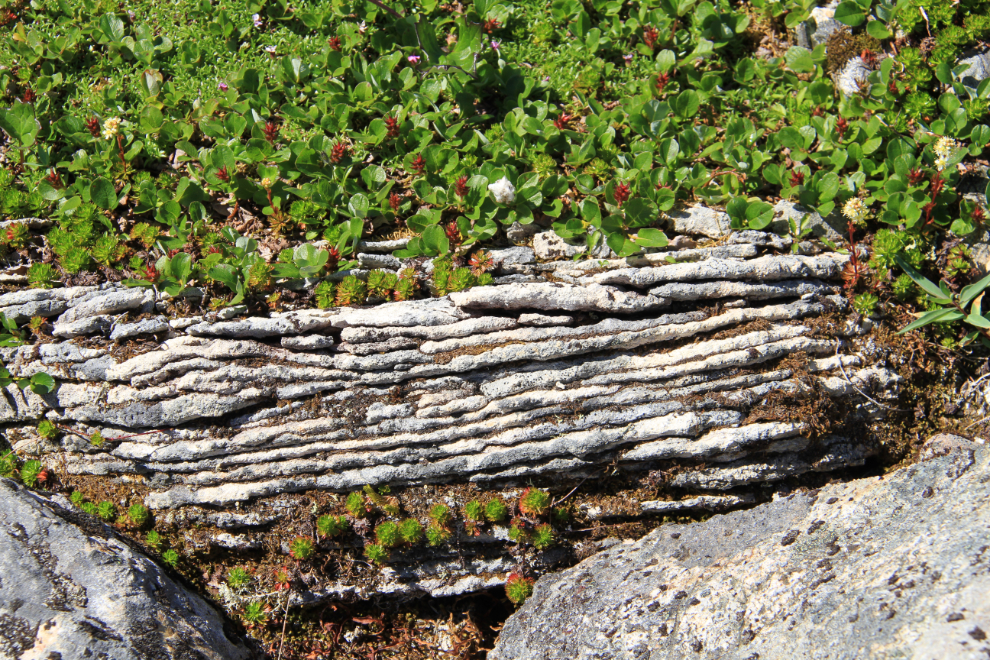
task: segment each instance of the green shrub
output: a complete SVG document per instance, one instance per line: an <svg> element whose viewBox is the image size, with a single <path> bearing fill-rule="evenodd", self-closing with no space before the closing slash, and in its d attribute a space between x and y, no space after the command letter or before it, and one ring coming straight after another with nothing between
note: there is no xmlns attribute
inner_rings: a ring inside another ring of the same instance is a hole
<svg viewBox="0 0 990 660"><path fill-rule="evenodd" d="M388 550L380 544L369 544L365 546L365 555L368 559L370 561L376 565L381 565L387 561L389 554Z"/></svg>
<svg viewBox="0 0 990 660"><path fill-rule="evenodd" d="M386 548L392 548L398 545L401 541L401 537L398 524L391 521L386 521L378 525L375 529L376 538L381 545Z"/></svg>
<svg viewBox="0 0 990 660"><path fill-rule="evenodd" d="M298 561L304 561L310 559L315 552L313 540L300 536L290 542L290 555Z"/></svg>
<svg viewBox="0 0 990 660"><path fill-rule="evenodd" d="M485 516L490 522L497 523L502 523L508 518L508 506L500 499L493 499L486 504L485 509Z"/></svg>
<svg viewBox="0 0 990 660"><path fill-rule="evenodd" d="M549 493L535 488L527 488L520 497L519 502L519 509L524 515L531 516L543 516L550 510L551 500Z"/></svg>
<svg viewBox="0 0 990 660"><path fill-rule="evenodd" d="M318 518L316 524L318 534L323 537L335 537L342 534L347 531L349 525L346 519L342 516L323 515Z"/></svg>
<svg viewBox="0 0 990 660"><path fill-rule="evenodd" d="M239 567L234 567L228 571L227 584L233 589L237 590L245 587L251 582L251 576L245 568Z"/></svg>
<svg viewBox="0 0 990 660"><path fill-rule="evenodd" d="M532 595L534 582L532 579L523 577L517 574L511 574L506 581L505 588L506 594L509 600L517 607L521 605Z"/></svg>
<svg viewBox="0 0 990 660"><path fill-rule="evenodd" d="M399 524L399 534L403 542L411 545L418 543L422 540L424 533L423 526L417 519L410 518L403 521Z"/></svg>
<svg viewBox="0 0 990 660"><path fill-rule="evenodd" d="M130 506L128 510L128 516L134 525L139 528L145 525L150 519L150 513L146 506L139 503L135 503Z"/></svg>
<svg viewBox="0 0 990 660"><path fill-rule="evenodd" d="M39 460L31 460L25 461L20 471L21 480L24 485L30 488L36 488L39 482L39 477L44 467Z"/></svg>
<svg viewBox="0 0 990 660"><path fill-rule="evenodd" d="M180 558L179 553L174 549L166 549L161 555L162 561L167 565L173 568L177 568Z"/></svg>
<svg viewBox="0 0 990 660"><path fill-rule="evenodd" d="M106 522L114 521L116 517L116 507L112 502L106 501L102 501L97 506L97 515Z"/></svg>

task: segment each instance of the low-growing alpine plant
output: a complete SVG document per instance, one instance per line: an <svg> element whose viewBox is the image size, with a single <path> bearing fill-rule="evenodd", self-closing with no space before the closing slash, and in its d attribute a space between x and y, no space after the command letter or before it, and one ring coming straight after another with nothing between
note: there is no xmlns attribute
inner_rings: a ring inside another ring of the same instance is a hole
<svg viewBox="0 0 990 660"><path fill-rule="evenodd" d="M490 282L492 261L481 249L506 246L520 228L551 229L587 253L607 246L621 258L668 245L669 213L698 201L724 209L734 228L773 229L778 197L839 224L853 260L880 229L908 236L923 256L917 272L958 289L972 283L965 253L945 257L955 239L980 236L987 211L964 194L990 144L990 82L974 78L958 63L990 38L990 0L846 0L835 9L835 19L846 26L813 50L795 45L794 31L815 6L807 0L770 2L502 3L486 0L452 6L396 0L340 7L267 5L234 0L223 7L181 0L174 7L144 3L131 10L103 3L16 3L16 17L0 35L0 117L5 159L0 172L1 219L43 218L44 229L17 222L0 231L0 254L25 270L30 287L121 281L176 296L200 288L205 309L247 303L277 309L293 291L293 303L328 308L451 293ZM854 262L846 293L862 309L924 304L887 257L883 270ZM394 256L415 261L421 272L368 272L359 265L367 241L409 239ZM858 88L838 89L838 74L854 59L863 66ZM808 226L794 222L790 234L807 238Z"/></svg>

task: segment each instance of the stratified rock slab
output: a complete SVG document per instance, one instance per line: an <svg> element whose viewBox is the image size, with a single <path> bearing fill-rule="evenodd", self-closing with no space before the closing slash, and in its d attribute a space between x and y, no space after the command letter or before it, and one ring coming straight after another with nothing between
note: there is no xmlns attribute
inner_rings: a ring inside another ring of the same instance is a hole
<svg viewBox="0 0 990 660"><path fill-rule="evenodd" d="M107 527L49 501L7 479L0 479L0 657L7 659L55 659L110 658L114 660L185 659L243 660L264 657L244 644L217 610L168 576L155 562L138 552Z"/></svg>
<svg viewBox="0 0 990 660"><path fill-rule="evenodd" d="M863 464L877 449L862 429L884 410L859 395L862 390L878 401L896 394L899 377L857 352L856 328L846 325L840 275L848 256L832 253L794 257L776 236L744 231L728 243L619 259L542 263L523 253L500 270L527 281L478 287L446 296L360 308L302 309L261 316L204 315L157 324L155 314L174 316L174 301L153 299L152 291L89 288L0 295L0 311L28 304L64 309L54 326L80 336L72 340L0 350L0 356L16 378L46 370L60 382L57 391L43 397L11 385L0 399L0 424L17 427L17 451L41 453L71 480L127 483L162 520L186 532L186 519L208 520L218 509L244 509L268 519L283 516L280 506L310 510L307 493L449 485L474 491L500 489L510 502L524 485L572 485L612 467L632 475L667 474L663 502L644 508L632 501L622 515L651 516L666 510L719 508L755 501L757 487L809 472L830 472ZM446 595L500 584L519 563L516 544L503 538L456 540L470 555L446 546L398 553L376 582L308 582L311 593L373 596L377 593ZM184 543L197 551L282 547L268 535L300 532L259 527L233 540L224 529L201 529ZM855 433L816 427L799 410L813 396L841 406ZM154 334L117 333L118 341L106 341L110 313L118 329L152 321ZM38 437L34 426L44 416L65 429L57 443ZM554 549L541 554L547 565L567 554Z"/></svg>
<svg viewBox="0 0 990 660"><path fill-rule="evenodd" d="M702 523L662 526L638 542L618 545L560 573L545 576L537 582L533 596L507 622L490 657L494 660L624 658L775 660L861 658L882 659L905 658L983 659L990 655L990 504L990 450L956 437L939 436L930 441L919 463L880 478L864 479L788 496L752 509L716 516Z"/></svg>

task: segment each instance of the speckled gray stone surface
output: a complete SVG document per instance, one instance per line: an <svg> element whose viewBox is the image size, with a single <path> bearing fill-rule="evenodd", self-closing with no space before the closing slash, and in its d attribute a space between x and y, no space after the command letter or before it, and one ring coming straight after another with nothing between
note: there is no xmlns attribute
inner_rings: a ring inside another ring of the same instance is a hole
<svg viewBox="0 0 990 660"><path fill-rule="evenodd" d="M664 525L640 540L617 545L565 571L538 580L533 596L507 621L489 658L496 660L649 658L714 660L881 659L907 658L976 660L990 655L990 449L956 437L939 435L928 442L920 462L887 475L827 486L817 491L796 493L745 511L737 511L689 525Z"/></svg>
<svg viewBox="0 0 990 660"><path fill-rule="evenodd" d="M0 656L3 660L110 658L114 660L184 659L246 660L265 656L247 645L221 613L106 526L28 490L7 479L0 479Z"/></svg>

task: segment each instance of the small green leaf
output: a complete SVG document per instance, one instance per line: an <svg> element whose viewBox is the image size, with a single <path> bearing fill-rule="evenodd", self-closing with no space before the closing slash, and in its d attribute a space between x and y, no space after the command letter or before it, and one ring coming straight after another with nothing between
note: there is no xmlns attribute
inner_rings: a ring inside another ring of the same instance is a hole
<svg viewBox="0 0 990 660"><path fill-rule="evenodd" d="M96 205L105 210L114 210L118 205L118 198L116 192L112 183L104 178L98 178L90 184L90 195L92 200Z"/></svg>
<svg viewBox="0 0 990 660"><path fill-rule="evenodd" d="M848 0L839 4L834 13L834 20L849 26L854 27L859 25L865 20L866 16L862 9L857 3Z"/></svg>
<svg viewBox="0 0 990 660"><path fill-rule="evenodd" d="M900 255L895 255L894 260L909 277L938 302L951 302L950 300L946 300L940 287L929 280L925 277L912 266Z"/></svg>
<svg viewBox="0 0 990 660"><path fill-rule="evenodd" d="M30 381L30 389L37 394L46 394L51 392L55 387L55 381L48 373L40 372L31 376Z"/></svg>
<svg viewBox="0 0 990 660"><path fill-rule="evenodd" d="M952 321L961 319L966 316L953 308L942 308L944 309L935 310L925 313L919 318L898 332L898 334L904 334L910 331L938 321Z"/></svg>
<svg viewBox="0 0 990 660"><path fill-rule="evenodd" d="M891 33L881 21L874 20L867 23L867 27L866 29L870 36L880 40L888 39L891 35Z"/></svg>

